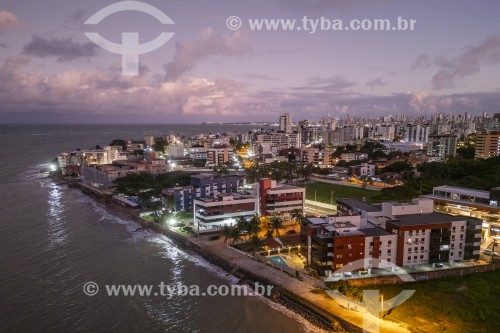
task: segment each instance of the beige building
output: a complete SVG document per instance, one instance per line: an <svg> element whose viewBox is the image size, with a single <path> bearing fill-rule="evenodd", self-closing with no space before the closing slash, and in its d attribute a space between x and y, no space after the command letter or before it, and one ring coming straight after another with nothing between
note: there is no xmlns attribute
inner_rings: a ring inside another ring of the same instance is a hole
<svg viewBox="0 0 500 333"><path fill-rule="evenodd" d="M498 156L500 155L500 131L493 131L493 132L477 134L476 143L475 154L475 158L487 159L488 158Z"/></svg>

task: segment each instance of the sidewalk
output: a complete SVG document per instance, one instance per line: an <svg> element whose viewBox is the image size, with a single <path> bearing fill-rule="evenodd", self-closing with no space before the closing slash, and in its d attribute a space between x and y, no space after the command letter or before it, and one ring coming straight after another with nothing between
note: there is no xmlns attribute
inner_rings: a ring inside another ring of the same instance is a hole
<svg viewBox="0 0 500 333"><path fill-rule="evenodd" d="M290 276L283 272L256 261L249 257L227 247L222 240L214 241L209 241L199 238L190 238L191 241L203 247L207 250L234 263L240 267L250 271L255 272L274 283L275 285L285 289L299 296L324 309L337 317L341 318L358 327L363 327L363 313L346 309L346 305L341 305L334 300L322 293L316 295L310 291L317 289L321 283L319 280L317 286L311 281L306 280L302 281ZM373 317L370 314L372 321L379 321L380 332L411 332L398 324Z"/></svg>

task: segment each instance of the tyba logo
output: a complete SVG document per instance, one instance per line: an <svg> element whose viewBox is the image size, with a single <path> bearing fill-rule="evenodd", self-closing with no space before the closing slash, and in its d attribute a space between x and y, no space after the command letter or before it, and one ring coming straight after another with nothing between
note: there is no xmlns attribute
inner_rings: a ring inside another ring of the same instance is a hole
<svg viewBox="0 0 500 333"><path fill-rule="evenodd" d="M174 33L168 32L162 32L158 37L151 41L143 44L139 44L139 32L123 32L121 44L115 43L105 39L99 33L84 33L90 40L102 48L113 53L122 55L122 75L127 76L135 76L139 74L139 55L145 54L154 51L166 43L173 37ZM95 25L99 23L105 18L116 13L126 11L137 11L146 13L154 17L162 24L174 24L174 22L164 13L155 7L146 3L135 1L121 1L108 6L102 9L89 18L84 24Z"/></svg>

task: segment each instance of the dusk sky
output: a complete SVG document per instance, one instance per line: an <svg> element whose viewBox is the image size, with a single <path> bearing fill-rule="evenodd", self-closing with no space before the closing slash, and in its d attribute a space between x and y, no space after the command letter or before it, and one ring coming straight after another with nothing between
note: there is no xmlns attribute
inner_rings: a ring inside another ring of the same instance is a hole
<svg viewBox="0 0 500 333"><path fill-rule="evenodd" d="M500 112L500 1L421 0L417 1L363 0L318 0L314 1L284 0L237 1L233 0L148 0L143 2L153 5L173 20L174 24L164 25L148 14L135 11L115 13L93 26L84 24L94 13L118 1L106 0L2 0L0 4L0 122L132 122L197 123L207 121L276 121L280 113L291 112L295 120L318 119L324 116L430 115L436 112L478 114ZM414 31L307 31L252 31L247 19L295 19L299 25L304 16L313 19L341 19L347 25L351 19L389 19L395 23L398 17L416 20ZM161 47L139 57L140 71L138 76L122 76L121 56L102 49L85 36L85 32L97 32L110 41L121 43L122 32L139 32L140 44L151 41L163 32L173 32L174 36ZM226 25L226 19L234 15L242 18L242 28L232 31Z"/></svg>

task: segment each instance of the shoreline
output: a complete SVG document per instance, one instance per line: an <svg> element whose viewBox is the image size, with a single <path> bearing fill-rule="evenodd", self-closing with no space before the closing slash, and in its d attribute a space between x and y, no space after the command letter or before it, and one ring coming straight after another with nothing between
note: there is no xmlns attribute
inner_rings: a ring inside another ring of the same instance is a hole
<svg viewBox="0 0 500 333"><path fill-rule="evenodd" d="M330 332L346 332L363 333L363 329L325 310L287 289L283 286L259 274L241 267L235 263L221 256L200 244L190 237L186 237L178 233L153 222L146 221L139 216L135 212L112 201L97 190L78 182L72 182L62 177L56 175L48 177L60 185L66 185L70 188L75 188L92 199L104 205L107 212L120 218L132 221L142 228L149 229L155 232L166 236L182 249L187 249L192 251L208 262L222 269L228 274L232 275L239 279L241 283L251 285L256 282L263 284L274 286L272 297L265 297L273 302L283 306L300 316L312 325L320 329Z"/></svg>

